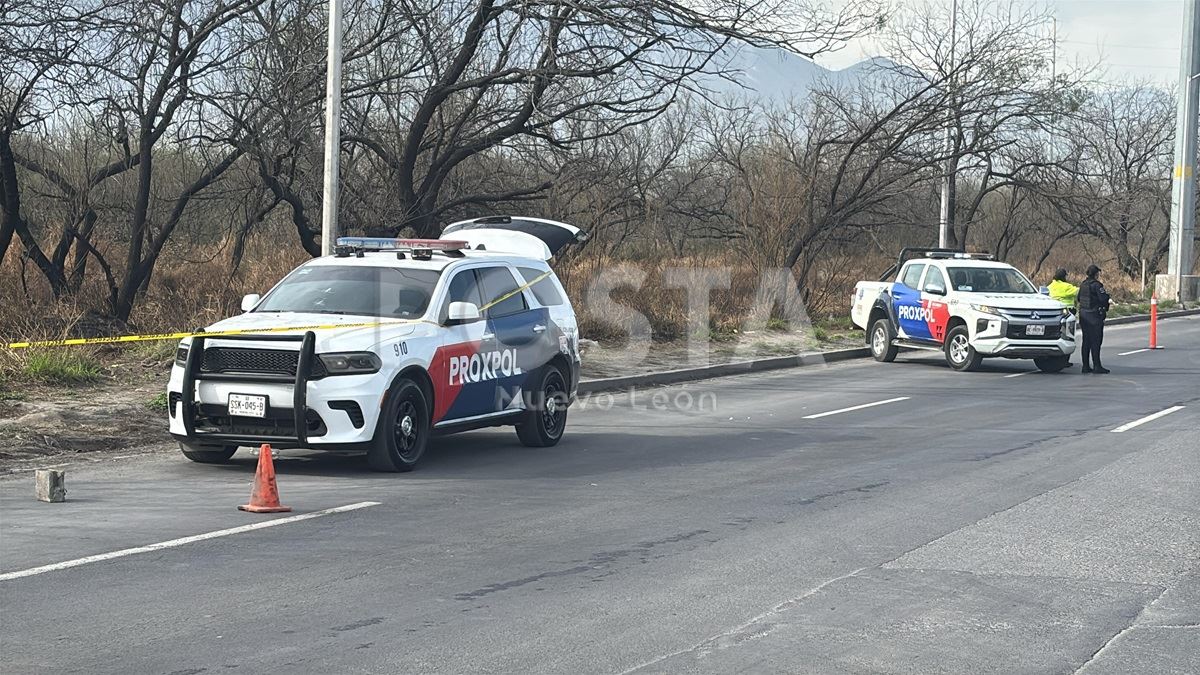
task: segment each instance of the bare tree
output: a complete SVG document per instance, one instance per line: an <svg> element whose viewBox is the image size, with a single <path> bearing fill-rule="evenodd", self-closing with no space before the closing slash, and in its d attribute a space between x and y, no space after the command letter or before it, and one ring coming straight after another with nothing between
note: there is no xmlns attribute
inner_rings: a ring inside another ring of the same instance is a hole
<svg viewBox="0 0 1200 675"><path fill-rule="evenodd" d="M421 236L436 235L439 215L448 209L486 205L534 194L545 188L539 183L512 186L500 193L459 194L442 201L443 187L462 163L482 153L545 146L564 149L653 120L675 103L698 74L721 72L720 52L732 40L788 45L815 54L858 32L872 15L865 3L849 2L842 14L826 15L807 5L787 1L707 3L702 11L691 6L655 0L615 0L599 3L541 2L480 0L459 5L436 4L407 16L422 67L403 83L368 90L347 100L348 116L358 122L345 141L365 147L378 161L377 171L387 175L403 216L393 227L411 226ZM583 136L570 133L585 128ZM796 24L783 20L800 17Z"/></svg>
<svg viewBox="0 0 1200 675"><path fill-rule="evenodd" d="M1051 20L1048 8L1010 0L1003 2L959 2L956 45L951 41L951 9L944 4L920 6L889 26L885 40L890 58L896 63L895 73L936 87L941 97L930 101L947 115L951 141L947 172L975 185L965 205L958 198L959 180L950 181L950 246L966 245L975 216L987 195L1017 184L1012 180L1024 167L1021 156L1010 151L1011 147L1033 137L1047 143L1045 131L1058 112L1069 111L1073 97L1090 71L1086 67L1062 68L1051 79L1054 46L1047 30Z"/></svg>
<svg viewBox="0 0 1200 675"><path fill-rule="evenodd" d="M217 181L238 161L245 149L227 145L238 124L218 114L224 77L234 68L245 47L236 23L263 0L237 0L229 4L207 0L110 0L84 15L42 14L42 22L77 34L80 48L72 57L71 80L61 84L70 91L62 95L78 112L106 131L110 141L108 156L72 183L68 173L35 156L17 157L17 162L58 189L65 200L82 205L76 223L69 223L53 252L53 264L43 270L56 292L65 282L63 264L71 237L96 258L106 274L111 310L118 319L128 320L138 293L149 283L155 264L193 199ZM135 174L126 228L111 227L111 234L125 242L123 264L112 264L89 240L98 219L88 197L104 183L133 169ZM155 164L160 155L168 157L171 168L195 172L179 181L167 181ZM22 240L32 258L50 260L32 236ZM58 156L60 166L70 158Z"/></svg>
<svg viewBox="0 0 1200 675"><path fill-rule="evenodd" d="M1162 167L1170 166L1173 149L1175 104L1170 93L1141 84L1131 84L1093 93L1075 114L1063 118L1061 140L1065 147L1064 157L1052 171L1044 172L1042 190L1053 198L1057 210L1075 233L1096 237L1110 248L1120 269L1131 278L1139 276L1143 260L1149 271L1156 271L1167 251L1170 202L1170 176Z"/></svg>
<svg viewBox="0 0 1200 675"><path fill-rule="evenodd" d="M18 135L43 123L53 115L57 101L55 88L62 85L68 63L80 45L80 38L70 35L69 22L80 18L70 4L53 0L0 0L0 260L4 259L14 234L21 239L29 256L50 281L56 296L66 284L64 276L40 250L23 212L20 178L17 171L19 159L14 148Z"/></svg>

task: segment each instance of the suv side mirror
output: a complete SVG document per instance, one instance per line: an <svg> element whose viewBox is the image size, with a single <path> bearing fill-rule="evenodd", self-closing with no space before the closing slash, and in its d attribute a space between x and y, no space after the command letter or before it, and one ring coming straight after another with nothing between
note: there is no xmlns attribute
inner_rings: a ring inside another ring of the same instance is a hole
<svg viewBox="0 0 1200 675"><path fill-rule="evenodd" d="M926 286L924 290L928 293L936 295L940 295L944 296L947 292L944 285L933 283Z"/></svg>
<svg viewBox="0 0 1200 675"><path fill-rule="evenodd" d="M1045 286L1042 286L1038 288L1038 293L1044 295L1049 295L1049 288Z"/></svg>
<svg viewBox="0 0 1200 675"><path fill-rule="evenodd" d="M261 294L248 294L242 297L240 308L244 312L248 312L254 308L258 304L261 299Z"/></svg>
<svg viewBox="0 0 1200 675"><path fill-rule="evenodd" d="M481 316L478 306L473 303L467 302L456 301L449 304L447 316L447 325L454 325L470 323L480 320Z"/></svg>

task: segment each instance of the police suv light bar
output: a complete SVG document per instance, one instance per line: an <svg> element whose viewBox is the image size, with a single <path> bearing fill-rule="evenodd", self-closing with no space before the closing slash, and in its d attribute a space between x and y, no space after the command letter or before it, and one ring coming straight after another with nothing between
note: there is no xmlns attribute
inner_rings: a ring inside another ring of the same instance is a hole
<svg viewBox="0 0 1200 675"><path fill-rule="evenodd" d="M387 238L377 237L339 237L336 241L336 246L351 249L356 249L372 251L397 250L419 250L457 251L469 248L468 242L455 240Z"/></svg>
<svg viewBox="0 0 1200 675"><path fill-rule="evenodd" d="M465 255L461 250L469 248L469 242L456 240L358 237L341 237L336 240L335 255L339 257L347 257L352 254L361 258L366 251L395 251L397 259L403 259L406 251L415 260L431 260L435 250L440 251L445 255L452 257L461 257Z"/></svg>

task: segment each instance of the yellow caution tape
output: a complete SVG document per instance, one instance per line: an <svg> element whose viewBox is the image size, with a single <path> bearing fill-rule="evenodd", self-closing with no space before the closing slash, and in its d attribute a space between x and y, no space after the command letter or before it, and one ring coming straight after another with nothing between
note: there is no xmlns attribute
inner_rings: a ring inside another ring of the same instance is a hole
<svg viewBox="0 0 1200 675"><path fill-rule="evenodd" d="M552 272L547 272L542 274L525 284L504 295L499 297L480 307L480 312L485 311L491 307L509 298L514 296L531 287L538 282L549 276Z"/></svg>
<svg viewBox="0 0 1200 675"><path fill-rule="evenodd" d="M179 332L99 337L91 338L73 338L54 340L13 342L0 344L9 349L45 348L73 346L116 344L149 341L179 340L187 338L202 337L209 338L239 335L249 335L322 330L344 329L417 323L437 323L420 319L397 319L364 322L323 324L211 331ZM480 307L481 312L529 288L549 276L552 272L546 272L520 287Z"/></svg>

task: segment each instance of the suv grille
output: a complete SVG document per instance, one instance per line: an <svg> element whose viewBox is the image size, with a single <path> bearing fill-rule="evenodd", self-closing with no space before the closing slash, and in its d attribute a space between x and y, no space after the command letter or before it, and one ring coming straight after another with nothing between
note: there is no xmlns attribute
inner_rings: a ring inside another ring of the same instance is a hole
<svg viewBox="0 0 1200 675"><path fill-rule="evenodd" d="M1000 310L1003 314L1011 318L1041 320L1056 318L1060 316L1060 310L1043 309L1039 310L1029 309L1006 309ZM1039 315L1036 317L1032 316L1035 314Z"/></svg>
<svg viewBox="0 0 1200 675"><path fill-rule="evenodd" d="M295 376L299 357L299 351L217 347L211 347L204 350L201 371L207 373L264 373ZM324 377L326 372L320 359L314 359L310 378Z"/></svg>
<svg viewBox="0 0 1200 675"><path fill-rule="evenodd" d="M1026 335L1024 324L1010 324L1007 331L1006 337L1010 339L1033 340L1059 340L1061 332L1061 324L1045 325L1045 331L1044 335Z"/></svg>

